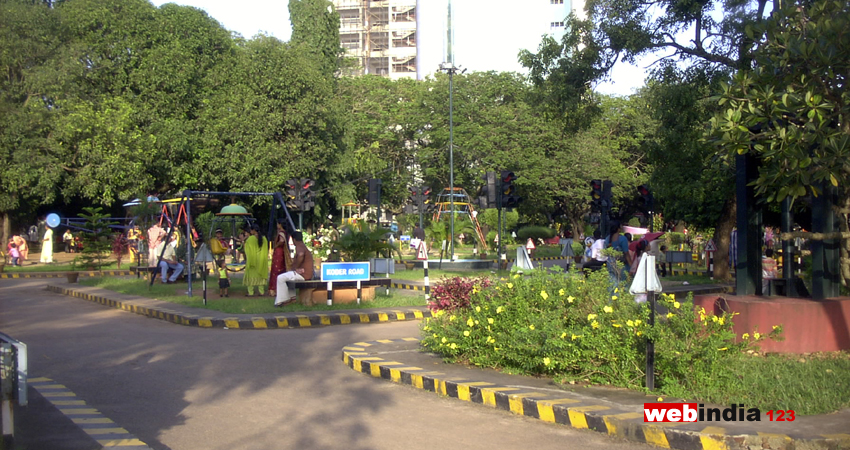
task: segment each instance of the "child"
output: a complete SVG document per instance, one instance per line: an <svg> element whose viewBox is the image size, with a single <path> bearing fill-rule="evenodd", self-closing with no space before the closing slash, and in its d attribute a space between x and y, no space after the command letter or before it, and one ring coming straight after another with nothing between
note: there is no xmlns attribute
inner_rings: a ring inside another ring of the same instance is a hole
<svg viewBox="0 0 850 450"><path fill-rule="evenodd" d="M770 286L769 284L769 280L778 278L777 262L773 257L774 253L773 250L769 248L765 250L764 256L762 259L762 291L763 295L768 295Z"/></svg>
<svg viewBox="0 0 850 450"><path fill-rule="evenodd" d="M9 246L9 254L11 258L11 265L14 266L20 266L19 260L21 255L15 243L11 243Z"/></svg>
<svg viewBox="0 0 850 450"><path fill-rule="evenodd" d="M229 295L228 289L230 285L229 274L227 271L226 264L224 260L219 262L219 297L228 297Z"/></svg>

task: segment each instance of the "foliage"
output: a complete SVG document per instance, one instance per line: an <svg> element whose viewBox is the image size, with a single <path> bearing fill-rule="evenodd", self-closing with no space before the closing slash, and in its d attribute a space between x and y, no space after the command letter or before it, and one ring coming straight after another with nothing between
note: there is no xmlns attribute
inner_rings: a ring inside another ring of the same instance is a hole
<svg viewBox="0 0 850 450"><path fill-rule="evenodd" d="M782 9L773 12L770 21L747 28L747 36L757 40L754 69L740 71L731 83L724 86L718 102L724 109L712 119L713 138L726 156L753 154L760 161L759 176L754 183L756 194L771 202L780 202L787 197L793 200L809 195L820 195L827 185L839 187L846 193L850 178L846 165L850 152L850 93L847 88L847 75L850 70L850 9L845 1L828 0L801 4L792 1Z"/></svg>
<svg viewBox="0 0 850 450"><path fill-rule="evenodd" d="M397 244L391 244L387 241L386 237L390 231L389 229L377 227L373 229L367 224L361 221L357 224L345 226L338 239L332 241L333 247L339 251L344 261L365 261L376 256L380 253L396 254L401 260L401 255Z"/></svg>
<svg viewBox="0 0 850 450"><path fill-rule="evenodd" d="M119 232L114 234L111 239L111 247L112 255L116 257L117 266L119 270L123 259L125 255L126 256L130 248L130 243L125 234Z"/></svg>
<svg viewBox="0 0 850 450"><path fill-rule="evenodd" d="M483 214L480 213L477 218L480 224L485 225L491 230L498 230L498 209L491 208L483 210ZM502 227L506 230L512 230L516 228L519 218L519 212L515 210L511 211L502 211Z"/></svg>
<svg viewBox="0 0 850 450"><path fill-rule="evenodd" d="M548 239L557 235L557 231L549 227L539 226L527 226L520 228L517 232L517 239L522 242L525 242L529 238L536 241L539 239Z"/></svg>
<svg viewBox="0 0 850 450"><path fill-rule="evenodd" d="M104 260L113 247L109 238L113 232L108 228L116 223L106 220L110 215L103 213L102 207L85 207L80 215L85 221L83 225L84 230L82 234L83 248L81 252L74 260L75 265L88 269L100 269L105 265Z"/></svg>
<svg viewBox="0 0 850 450"><path fill-rule="evenodd" d="M437 283L431 291L431 299L428 304L428 308L433 312L438 311L446 311L450 312L460 309L469 307L470 303L470 296L484 288L487 288L492 285L492 281L488 278L478 278L452 277Z"/></svg>
<svg viewBox="0 0 850 450"><path fill-rule="evenodd" d="M527 374L546 374L564 382L588 382L635 388L642 388L646 337L651 337L656 343L658 376L661 392L680 390L684 386L693 386L718 371L727 371L723 365L741 349L746 348L764 336L733 343L731 315L706 316L703 311L695 311L690 300L680 302L671 296L664 296L660 301L669 308L669 314L658 318L655 328L648 326L648 305L636 303L631 295L616 288L609 295L608 275L600 270L586 278L577 272L543 271L538 270L527 276L514 275L487 289L473 283L468 307L449 311L439 311L422 325L423 346L451 360ZM696 366L702 372L693 373Z"/></svg>

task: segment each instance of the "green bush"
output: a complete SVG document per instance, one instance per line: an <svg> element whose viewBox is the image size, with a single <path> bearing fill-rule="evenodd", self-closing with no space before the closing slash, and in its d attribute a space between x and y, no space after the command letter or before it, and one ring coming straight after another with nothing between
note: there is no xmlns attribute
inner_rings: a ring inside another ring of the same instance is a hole
<svg viewBox="0 0 850 450"><path fill-rule="evenodd" d="M609 287L608 272L598 271L585 278L581 273L538 270L527 276L514 275L489 288L478 285L472 287L468 307L450 312L440 311L422 324L422 345L451 361L465 361L478 366L499 368L515 373L548 375L560 382L579 381L633 388L644 388L645 340L650 336L656 343L656 362L658 386L663 392L683 397L690 388L726 372L724 361L751 345L756 339L734 343L731 315L707 316L704 311L694 311L691 299L680 302L672 296L663 295L659 302L669 308L670 314L658 317L655 328L648 327L649 308L646 303L638 304L630 294Z"/></svg>
<svg viewBox="0 0 850 450"><path fill-rule="evenodd" d="M517 239L521 242L523 242L530 238L536 241L538 239L548 239L554 237L557 233L557 231L551 228L542 226L527 226L520 228L517 232Z"/></svg>

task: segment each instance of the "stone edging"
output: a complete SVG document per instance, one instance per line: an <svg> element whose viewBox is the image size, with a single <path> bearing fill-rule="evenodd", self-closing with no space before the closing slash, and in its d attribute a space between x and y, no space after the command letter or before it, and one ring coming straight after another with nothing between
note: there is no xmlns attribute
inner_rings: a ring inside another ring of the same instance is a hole
<svg viewBox="0 0 850 450"><path fill-rule="evenodd" d="M677 423L652 424L643 422L643 413L632 410L619 409L615 406L591 399L559 398L557 394L536 392L531 388L500 386L487 382L454 378L448 378L444 373L408 366L403 363L372 356L367 351L370 347L403 342L418 342L419 338L404 338L354 343L342 349L342 360L347 366L355 371L393 382L407 385L442 395L484 405L541 420L604 433L626 440L681 450L748 450L756 448L794 450L802 448L832 450L850 448L850 434L826 435L813 439L797 439L781 434L761 433L754 430L750 433L731 435L722 426L708 426L699 431L676 429Z"/></svg>
<svg viewBox="0 0 850 450"><path fill-rule="evenodd" d="M251 330L283 328L303 328L336 325L375 323L415 320L431 317L430 310L393 310L359 313L355 312L323 313L310 312L302 314L293 313L248 317L206 317L163 308L151 308L109 298L102 295L91 294L59 286L47 285L49 291L82 299L149 317L182 325L206 328L247 329Z"/></svg>

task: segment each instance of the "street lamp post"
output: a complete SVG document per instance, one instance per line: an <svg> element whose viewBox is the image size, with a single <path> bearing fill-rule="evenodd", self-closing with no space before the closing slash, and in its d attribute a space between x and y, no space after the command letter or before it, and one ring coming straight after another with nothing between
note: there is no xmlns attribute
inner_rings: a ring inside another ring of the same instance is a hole
<svg viewBox="0 0 850 450"><path fill-rule="evenodd" d="M449 152L450 176L450 238L449 261L454 260L454 223L455 215L454 192L453 157L453 76L457 73L463 74L466 70L454 65L453 62L445 62L440 65L440 70L446 72L449 76L449 129L450 133Z"/></svg>

